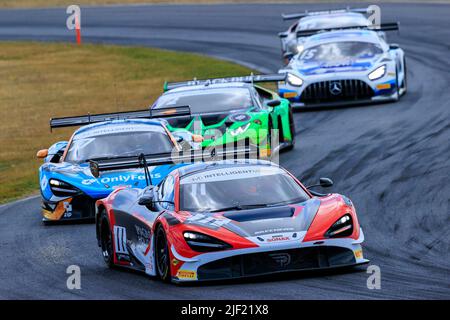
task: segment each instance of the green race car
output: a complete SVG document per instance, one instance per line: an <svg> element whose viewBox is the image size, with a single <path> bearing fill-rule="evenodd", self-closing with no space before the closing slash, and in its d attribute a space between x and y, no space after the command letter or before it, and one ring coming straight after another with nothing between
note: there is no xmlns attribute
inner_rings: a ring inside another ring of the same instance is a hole
<svg viewBox="0 0 450 320"><path fill-rule="evenodd" d="M161 109L170 110L170 108L189 107L191 115L187 116L177 116L165 118L168 120L167 128L174 133L187 130L203 137L202 147L211 147L228 146L244 143L259 147L260 157L269 157L275 150L288 149L293 149L295 140L295 130L292 111L288 100L281 98L275 93L256 84L262 82L281 81L285 79L285 74L277 74L275 75L261 75L242 77L188 81L187 82L165 83L164 94L159 97L151 107L152 112Z"/></svg>

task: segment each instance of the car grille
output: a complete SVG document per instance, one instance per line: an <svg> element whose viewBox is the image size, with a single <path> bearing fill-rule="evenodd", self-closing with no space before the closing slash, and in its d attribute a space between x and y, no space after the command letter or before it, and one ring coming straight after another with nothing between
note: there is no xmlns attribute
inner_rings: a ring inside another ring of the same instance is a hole
<svg viewBox="0 0 450 320"><path fill-rule="evenodd" d="M344 248L331 246L322 246L318 247L313 247L248 254L235 256L214 261L199 267L198 272L198 280L204 280L223 279L250 276L256 276L265 274L289 271L294 271L332 267L342 266L354 264L356 261L352 250Z"/></svg>
<svg viewBox="0 0 450 320"><path fill-rule="evenodd" d="M328 102L343 101L352 101L369 99L374 96L374 92L370 86L363 81L359 80L334 80L332 81L326 81L313 83L307 86L300 96L300 101L306 104L312 104Z"/></svg>

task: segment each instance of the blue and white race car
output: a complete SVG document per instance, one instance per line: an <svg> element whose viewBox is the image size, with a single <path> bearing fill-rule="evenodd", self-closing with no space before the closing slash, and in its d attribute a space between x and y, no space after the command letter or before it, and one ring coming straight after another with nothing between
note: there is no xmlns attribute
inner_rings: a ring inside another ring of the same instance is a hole
<svg viewBox="0 0 450 320"><path fill-rule="evenodd" d="M282 55L284 64L287 64L291 58L301 51L303 47L303 43L307 40L308 36L303 33L306 31L314 30L318 32L332 28L343 28L352 26L367 27L372 24L367 15L372 12L370 7L366 8L350 8L334 10L318 11L306 11L301 13L283 14L282 16L284 21L292 20L296 21L289 27L287 31L277 34L280 38L281 42ZM380 36L385 38L385 32L379 32Z"/></svg>
<svg viewBox="0 0 450 320"><path fill-rule="evenodd" d="M278 73L287 73L286 81L278 82L279 95L290 100L293 107L326 106L346 105L372 102L395 101L407 91L405 55L403 50L396 44L389 44L374 30L358 29L338 30L320 33L311 36L303 44L303 49ZM389 30L395 29L391 25Z"/></svg>
<svg viewBox="0 0 450 320"><path fill-rule="evenodd" d="M170 157L173 151L185 150L184 141L191 148L196 145L195 136L186 131L176 137L168 131L163 120L151 119L136 119L126 118L130 115L134 116L132 112L128 113L60 118L51 120L51 127L63 127L91 123L76 130L69 141L61 141L54 144L48 149L39 150L37 156L44 159L44 164L39 168L40 189L42 197L42 213L44 222L95 218L95 201L109 195L112 191L121 186L139 188L147 186L146 176L141 168L109 171L101 174L94 174L91 165L99 161L114 160L143 155L148 158ZM155 185L181 164L170 164L166 165L150 167L150 176ZM148 110L141 112L141 118L150 118ZM134 111L135 117L140 115Z"/></svg>

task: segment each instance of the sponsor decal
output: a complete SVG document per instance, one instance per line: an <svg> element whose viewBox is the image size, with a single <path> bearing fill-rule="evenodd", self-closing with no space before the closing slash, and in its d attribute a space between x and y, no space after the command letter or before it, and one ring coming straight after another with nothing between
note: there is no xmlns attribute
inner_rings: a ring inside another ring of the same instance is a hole
<svg viewBox="0 0 450 320"><path fill-rule="evenodd" d="M379 84L375 87L379 90L389 89L391 88L391 84L390 83L387 83L383 84Z"/></svg>
<svg viewBox="0 0 450 320"><path fill-rule="evenodd" d="M72 198L71 198L67 200L69 201L64 201L63 203L64 211L65 209L64 216L66 218L70 218L72 215L72 207L71 202Z"/></svg>
<svg viewBox="0 0 450 320"><path fill-rule="evenodd" d="M362 259L363 257L363 253L361 247L360 249L354 250L354 254L356 259Z"/></svg>
<svg viewBox="0 0 450 320"><path fill-rule="evenodd" d="M261 235L273 233L287 232L294 231L294 228L292 227L286 227L282 228L276 228L263 230L257 231L253 234L257 235Z"/></svg>
<svg viewBox="0 0 450 320"><path fill-rule="evenodd" d="M269 255L280 267L284 267L288 266L291 262L291 258L290 254L286 253L274 253Z"/></svg>
<svg viewBox="0 0 450 320"><path fill-rule="evenodd" d="M177 278L182 279L195 279L197 278L196 273L195 271L185 270L179 270L177 273Z"/></svg>
<svg viewBox="0 0 450 320"><path fill-rule="evenodd" d="M145 175L143 174L138 174L122 175L123 174L116 176L109 177L111 176L106 176L98 179L102 184L119 183L123 183L123 184L131 182L140 181L145 181ZM84 185L91 185L97 181L96 179L86 179L81 182ZM153 173L155 174L151 174L151 178L154 179L158 179L162 178L161 173Z"/></svg>
<svg viewBox="0 0 450 320"><path fill-rule="evenodd" d="M267 239L267 242L274 242L287 241L291 240L290 237L281 235L273 235L272 237Z"/></svg>
<svg viewBox="0 0 450 320"><path fill-rule="evenodd" d="M150 230L138 225L135 225L135 228L138 242L144 244L148 244L150 243L151 235Z"/></svg>
<svg viewBox="0 0 450 320"><path fill-rule="evenodd" d="M82 184L85 185L91 185L96 182L96 179L84 179L86 180L82 180Z"/></svg>
<svg viewBox="0 0 450 320"><path fill-rule="evenodd" d="M157 131L166 134L165 129L160 125L155 123L141 124L137 121L129 120L134 122L132 127L126 123L127 124L120 123L116 124L112 123L105 125L99 125L98 127L85 131L79 132L75 137L75 139L88 138L103 135L108 135L121 133L134 132L147 132L151 128L152 131Z"/></svg>
<svg viewBox="0 0 450 320"><path fill-rule="evenodd" d="M177 266L178 265L180 261L175 258L172 259L172 264L173 266Z"/></svg>
<svg viewBox="0 0 450 320"><path fill-rule="evenodd" d="M297 93L295 92L286 92L283 94L284 98L295 98L297 95Z"/></svg>
<svg viewBox="0 0 450 320"><path fill-rule="evenodd" d="M116 254L117 259L122 262L129 262L131 261L129 255L127 254L118 254L120 253Z"/></svg>
<svg viewBox="0 0 450 320"><path fill-rule="evenodd" d="M248 115L243 113L236 113L238 114L233 114L228 118L232 121L237 122L241 122L248 121L252 118Z"/></svg>
<svg viewBox="0 0 450 320"><path fill-rule="evenodd" d="M272 167L268 168L256 167L236 167L234 168L227 168L212 170L192 175L182 179L181 184L204 183L214 181L223 181L232 180L238 178L242 179L255 177L263 175L264 176L273 175L283 173L278 169Z"/></svg>
<svg viewBox="0 0 450 320"><path fill-rule="evenodd" d="M192 216L185 220L185 223L203 225L208 227L219 228L231 222L231 220L226 218L216 218L202 214L199 213Z"/></svg>
<svg viewBox="0 0 450 320"><path fill-rule="evenodd" d="M43 191L47 188L48 184L48 180L47 176L44 175L42 179L41 180L41 190L43 190Z"/></svg>
<svg viewBox="0 0 450 320"><path fill-rule="evenodd" d="M114 234L115 246L115 250L118 255L116 256L123 255L127 255L129 254L126 241L127 241L126 228L119 226L114 226Z"/></svg>
<svg viewBox="0 0 450 320"><path fill-rule="evenodd" d="M54 212L47 210L43 209L43 214L46 219L53 220L60 220L63 216L66 218L70 218L72 215L72 206L71 204L72 198L69 198L64 201L60 201L55 207L53 211Z"/></svg>

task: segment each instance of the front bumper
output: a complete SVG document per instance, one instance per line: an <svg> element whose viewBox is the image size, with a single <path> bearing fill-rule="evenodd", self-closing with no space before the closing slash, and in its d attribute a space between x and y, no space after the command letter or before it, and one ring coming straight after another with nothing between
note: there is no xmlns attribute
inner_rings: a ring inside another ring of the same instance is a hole
<svg viewBox="0 0 450 320"><path fill-rule="evenodd" d="M66 221L87 220L95 218L95 203L96 199L93 199L85 195L77 196L56 201L49 201L42 198L42 213L44 222L59 221Z"/></svg>
<svg viewBox="0 0 450 320"><path fill-rule="evenodd" d="M346 238L338 239L327 239L322 241L306 242L292 242L274 246L262 246L255 248L221 251L201 254L193 258L185 258L179 255L172 245L171 249L172 253L178 261L184 262L173 279L175 283L198 281L208 281L252 277L289 272L313 270L321 270L366 264L370 261L363 258L361 243L363 242L364 236L361 229L361 234L358 240Z"/></svg>
<svg viewBox="0 0 450 320"><path fill-rule="evenodd" d="M304 109L323 108L342 107L349 106L364 105L381 103L386 102L390 102L397 101L398 97L396 93L390 95L379 96L368 99L350 100L321 102L315 103L310 103L306 104L301 102L291 102L291 106L295 109Z"/></svg>
<svg viewBox="0 0 450 320"><path fill-rule="evenodd" d="M349 75L345 76L329 75L323 75L306 79L301 87L296 87L284 82L279 83L279 95L289 100L294 108L323 107L330 107L382 102L389 101L394 101L398 99L396 80L390 75L376 81L370 81L364 76L355 76Z"/></svg>

